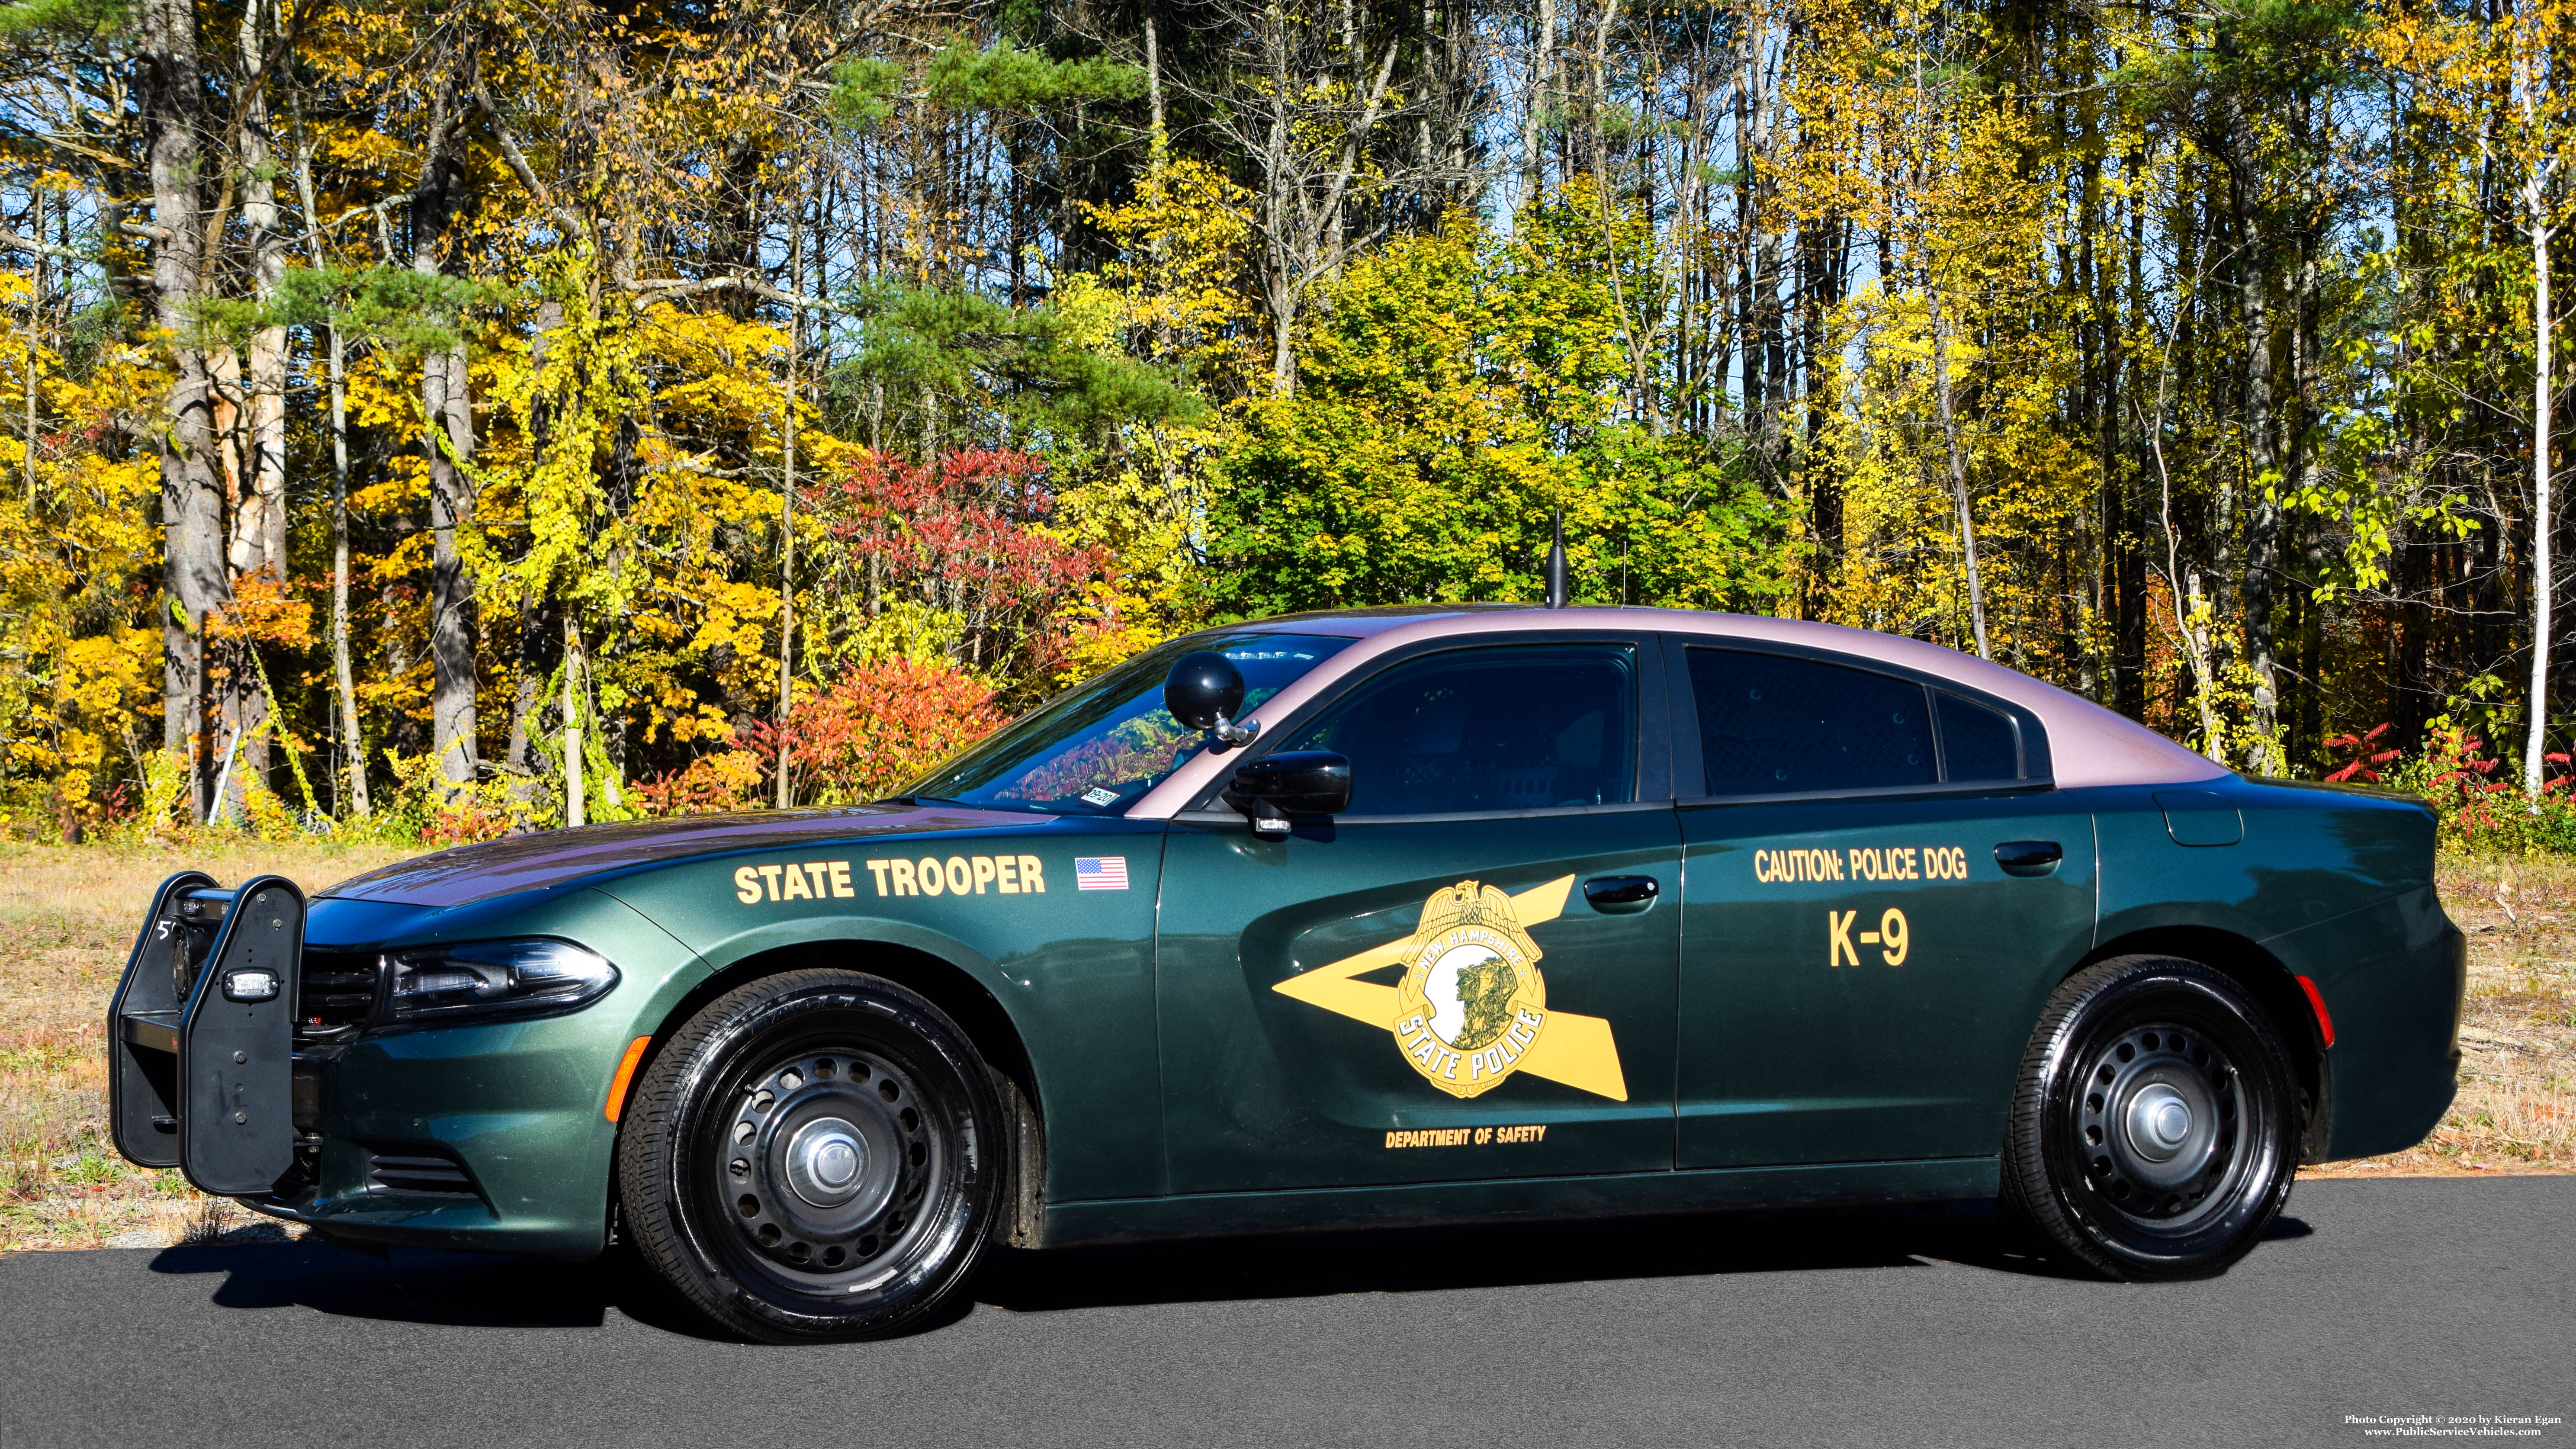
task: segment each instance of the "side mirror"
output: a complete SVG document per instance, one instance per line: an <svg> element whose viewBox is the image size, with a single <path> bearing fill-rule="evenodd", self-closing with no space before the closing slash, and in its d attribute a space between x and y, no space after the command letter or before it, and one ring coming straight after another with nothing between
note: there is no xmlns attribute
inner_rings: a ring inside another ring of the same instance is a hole
<svg viewBox="0 0 2576 1449"><path fill-rule="evenodd" d="M1247 687L1235 664L1217 652L1201 650L1181 657L1169 672L1164 689L1164 705L1174 719L1186 727L1215 733L1218 748L1249 742L1257 733L1257 727L1247 729L1234 723L1233 717L1242 705Z"/></svg>
<svg viewBox="0 0 2576 1449"><path fill-rule="evenodd" d="M1226 802L1249 817L1256 832L1285 832L1291 815L1332 815L1348 810L1353 782L1349 759L1339 753L1322 750L1293 750L1274 753L1239 768L1223 794Z"/></svg>

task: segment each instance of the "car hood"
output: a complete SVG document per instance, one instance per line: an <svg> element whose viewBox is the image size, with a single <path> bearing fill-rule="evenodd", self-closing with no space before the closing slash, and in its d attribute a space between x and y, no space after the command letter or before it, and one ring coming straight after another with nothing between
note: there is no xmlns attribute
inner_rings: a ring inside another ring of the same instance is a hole
<svg viewBox="0 0 2576 1449"><path fill-rule="evenodd" d="M689 858L743 851L768 851L880 836L1047 824L1053 817L946 805L918 806L888 804L831 809L633 821L541 832L457 847L379 868L326 889L316 899L359 900L444 908Z"/></svg>

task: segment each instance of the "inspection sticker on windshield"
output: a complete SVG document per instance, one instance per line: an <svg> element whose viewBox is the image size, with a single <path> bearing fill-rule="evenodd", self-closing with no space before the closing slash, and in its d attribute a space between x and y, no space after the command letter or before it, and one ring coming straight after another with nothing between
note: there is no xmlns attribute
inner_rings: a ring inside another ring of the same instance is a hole
<svg viewBox="0 0 2576 1449"><path fill-rule="evenodd" d="M1096 786L1082 793L1080 798L1095 806L1104 808L1117 802L1120 797L1116 791L1103 787Z"/></svg>
<svg viewBox="0 0 2576 1449"><path fill-rule="evenodd" d="M1078 890L1125 890L1129 888L1126 860L1123 856L1107 857L1077 857L1075 861Z"/></svg>

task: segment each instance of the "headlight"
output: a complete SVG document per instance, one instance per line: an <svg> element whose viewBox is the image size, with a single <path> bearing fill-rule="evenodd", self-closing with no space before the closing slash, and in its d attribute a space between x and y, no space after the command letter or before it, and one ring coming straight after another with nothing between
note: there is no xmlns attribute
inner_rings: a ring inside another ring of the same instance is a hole
<svg viewBox="0 0 2576 1449"><path fill-rule="evenodd" d="M544 939L468 943L392 953L391 1014L396 1022L569 1010L588 1004L607 992L619 980L616 968L599 955L567 942Z"/></svg>

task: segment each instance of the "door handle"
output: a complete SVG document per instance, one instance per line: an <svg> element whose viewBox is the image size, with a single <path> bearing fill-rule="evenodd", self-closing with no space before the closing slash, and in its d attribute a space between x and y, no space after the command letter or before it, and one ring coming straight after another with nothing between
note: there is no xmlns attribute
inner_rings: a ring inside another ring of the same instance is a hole
<svg viewBox="0 0 2576 1449"><path fill-rule="evenodd" d="M2007 841L1996 846L1994 852L1995 860L2007 874L2023 877L2038 877L2053 874L2063 857L2063 850L2056 841Z"/></svg>
<svg viewBox="0 0 2576 1449"><path fill-rule="evenodd" d="M1591 879L1583 884L1586 900L1598 911L1614 914L1638 913L1650 908L1659 894L1660 886L1656 878L1649 876L1611 876Z"/></svg>

